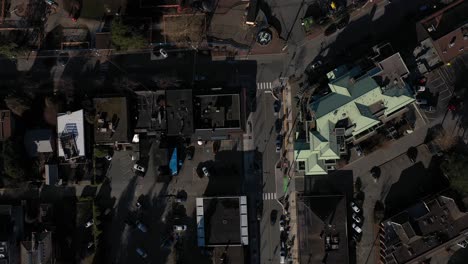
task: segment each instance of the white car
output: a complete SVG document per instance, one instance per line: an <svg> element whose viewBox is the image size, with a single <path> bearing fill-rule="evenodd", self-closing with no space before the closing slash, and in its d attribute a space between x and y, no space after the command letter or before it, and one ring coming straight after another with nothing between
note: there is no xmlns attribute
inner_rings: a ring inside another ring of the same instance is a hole
<svg viewBox="0 0 468 264"><path fill-rule="evenodd" d="M283 249L281 252L280 250L280 264L284 264L285 263L286 253Z"/></svg>
<svg viewBox="0 0 468 264"><path fill-rule="evenodd" d="M311 65L311 69L315 69L322 65L322 63L320 60L316 62Z"/></svg>
<svg viewBox="0 0 468 264"><path fill-rule="evenodd" d="M355 213L358 213L362 210L355 204L357 203L351 202L350 206Z"/></svg>
<svg viewBox="0 0 468 264"><path fill-rule="evenodd" d="M416 86L416 91L419 92L424 92L426 89L426 87L424 86Z"/></svg>
<svg viewBox="0 0 468 264"><path fill-rule="evenodd" d="M104 157L109 161L113 160L112 159L112 155L111 157L109 154Z"/></svg>
<svg viewBox="0 0 468 264"><path fill-rule="evenodd" d="M93 222L95 221L91 220L89 221L85 224L85 228L87 228L93 225L95 223Z"/></svg>
<svg viewBox="0 0 468 264"><path fill-rule="evenodd" d="M279 222L279 224L280 232L285 230L285 222L282 218Z"/></svg>
<svg viewBox="0 0 468 264"><path fill-rule="evenodd" d="M362 151L362 147L361 149L360 145L356 145L355 148L356 152L358 156L362 156L363 152Z"/></svg>
<svg viewBox="0 0 468 264"><path fill-rule="evenodd" d="M136 170L144 173L145 172L145 168L137 164L134 164L133 168Z"/></svg>
<svg viewBox="0 0 468 264"><path fill-rule="evenodd" d="M208 171L207 167L202 167L202 171L204 175L204 176L209 177L210 175Z"/></svg>
<svg viewBox="0 0 468 264"><path fill-rule="evenodd" d="M456 244L462 248L466 248L468 245L468 240L464 240L459 242Z"/></svg>
<svg viewBox="0 0 468 264"><path fill-rule="evenodd" d="M187 226L185 225L174 225L173 227L174 231L179 232L187 230Z"/></svg>
<svg viewBox="0 0 468 264"><path fill-rule="evenodd" d="M353 220L357 223L361 223L362 220L361 219L356 213L353 213L352 216Z"/></svg>
<svg viewBox="0 0 468 264"><path fill-rule="evenodd" d="M353 222L352 227L358 234L362 233L362 229L355 223L354 224Z"/></svg>

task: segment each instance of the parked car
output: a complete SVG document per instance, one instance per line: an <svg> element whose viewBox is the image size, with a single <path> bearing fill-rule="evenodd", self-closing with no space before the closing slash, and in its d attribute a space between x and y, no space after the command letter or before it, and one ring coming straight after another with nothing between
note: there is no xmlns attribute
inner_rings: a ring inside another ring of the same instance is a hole
<svg viewBox="0 0 468 264"><path fill-rule="evenodd" d="M87 228L93 225L94 223L94 222L92 219L90 220L85 224L85 228Z"/></svg>
<svg viewBox="0 0 468 264"><path fill-rule="evenodd" d="M286 252L283 250L281 250L280 253L280 264L284 264L285 262L286 256Z"/></svg>
<svg viewBox="0 0 468 264"><path fill-rule="evenodd" d="M357 223L361 223L362 221L362 219L355 213L352 214L352 219Z"/></svg>
<svg viewBox="0 0 468 264"><path fill-rule="evenodd" d="M137 164L134 164L133 168L137 171L139 171L143 173L145 172L145 168Z"/></svg>
<svg viewBox="0 0 468 264"><path fill-rule="evenodd" d="M190 148L189 146L186 150L186 155L188 160L192 160L194 155L195 149L192 145Z"/></svg>
<svg viewBox="0 0 468 264"><path fill-rule="evenodd" d="M280 133L282 129L282 124L281 120L277 118L275 121L275 129L276 133Z"/></svg>
<svg viewBox="0 0 468 264"><path fill-rule="evenodd" d="M145 233L147 232L147 228L146 225L144 225L141 221L137 220L136 223L137 228L141 231Z"/></svg>
<svg viewBox="0 0 468 264"><path fill-rule="evenodd" d="M319 60L317 61L310 66L312 70L313 69L316 69L322 65L322 61Z"/></svg>
<svg viewBox="0 0 468 264"><path fill-rule="evenodd" d="M271 211L270 216L270 223L273 225L276 221L278 213L278 210L275 210L275 209Z"/></svg>
<svg viewBox="0 0 468 264"><path fill-rule="evenodd" d="M421 107L419 108L425 112L430 113L434 113L436 110L436 108L432 106L428 105L422 105L418 106Z"/></svg>
<svg viewBox="0 0 468 264"><path fill-rule="evenodd" d="M137 248L136 251L139 256L145 259L146 257L147 259L147 253L141 248Z"/></svg>
<svg viewBox="0 0 468 264"><path fill-rule="evenodd" d="M151 55L151 60L162 60L168 58L168 53L162 48L155 47Z"/></svg>
<svg viewBox="0 0 468 264"><path fill-rule="evenodd" d="M105 156L105 158L106 160L111 161L112 160L112 156L108 154Z"/></svg>
<svg viewBox="0 0 468 264"><path fill-rule="evenodd" d="M281 101L277 100L275 100L273 105L274 109L274 112L277 113L280 111L281 105Z"/></svg>
<svg viewBox="0 0 468 264"><path fill-rule="evenodd" d="M420 93L418 92L424 92L426 89L426 87L424 86L415 86L415 87L416 92Z"/></svg>
<svg viewBox="0 0 468 264"><path fill-rule="evenodd" d="M353 222L352 227L358 234L362 233L362 229L355 223L354 224Z"/></svg>
<svg viewBox="0 0 468 264"><path fill-rule="evenodd" d="M417 99L416 102L416 104L420 105L424 105L428 103L426 99Z"/></svg>
<svg viewBox="0 0 468 264"><path fill-rule="evenodd" d="M360 213L361 209L357 206L355 202L351 202L350 205L350 206L355 213Z"/></svg>
<svg viewBox="0 0 468 264"><path fill-rule="evenodd" d="M466 248L468 245L468 240L464 240L457 242L457 245L461 247L462 248Z"/></svg>
<svg viewBox="0 0 468 264"><path fill-rule="evenodd" d="M280 219L279 224L280 232L285 230L286 224L285 220L284 219Z"/></svg>
<svg viewBox="0 0 468 264"><path fill-rule="evenodd" d="M137 209L140 209L142 205L141 204L141 203L137 201L135 205Z"/></svg>
<svg viewBox="0 0 468 264"><path fill-rule="evenodd" d="M185 225L174 225L173 228L174 231L177 232L181 232L187 230L187 226Z"/></svg>
<svg viewBox="0 0 468 264"><path fill-rule="evenodd" d="M337 27L336 24L333 23L331 24L325 29L324 34L326 36L327 36L331 35L337 31Z"/></svg>
<svg viewBox="0 0 468 264"><path fill-rule="evenodd" d="M209 177L210 177L210 174L207 168L208 167L202 167L202 171L204 175L204 176Z"/></svg>
<svg viewBox="0 0 468 264"><path fill-rule="evenodd" d="M360 145L355 145L355 149L358 156L362 156L363 154L363 153L362 149Z"/></svg>

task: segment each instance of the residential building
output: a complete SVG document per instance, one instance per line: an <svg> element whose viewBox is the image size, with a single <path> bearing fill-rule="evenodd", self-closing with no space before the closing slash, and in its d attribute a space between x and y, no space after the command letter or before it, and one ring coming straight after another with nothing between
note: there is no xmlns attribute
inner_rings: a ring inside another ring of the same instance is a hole
<svg viewBox="0 0 468 264"><path fill-rule="evenodd" d="M315 195L311 196L305 195L299 195L296 201L298 238L298 262L294 263L307 264L337 263L344 264L349 263L347 215L347 206L346 197L342 195Z"/></svg>
<svg viewBox="0 0 468 264"><path fill-rule="evenodd" d="M346 153L346 144L351 143L358 143L377 133L377 129L387 122L407 111L406 106L415 101L409 85L404 81L409 72L399 53L395 53L389 57L376 61L374 67L364 71L359 65L349 69L344 66L338 68L328 73L330 93L322 97L312 99L308 109L311 119L305 122L305 139L296 138L294 155L296 162L296 169L301 173L307 175L322 175L335 168L336 160L340 159L340 156Z"/></svg>
<svg viewBox="0 0 468 264"><path fill-rule="evenodd" d="M166 92L163 90L156 91L139 91L135 92L137 97L136 99L137 109L137 116L138 116L134 131L136 133L145 133L148 135L153 135L157 132L163 131L165 132L167 128L166 105Z"/></svg>
<svg viewBox="0 0 468 264"><path fill-rule="evenodd" d="M30 157L37 157L41 153L52 153L53 151L52 143L53 141L52 135L52 131L47 129L33 129L35 130L30 130L25 133L24 140L25 149Z"/></svg>
<svg viewBox="0 0 468 264"><path fill-rule="evenodd" d="M63 113L58 114L57 119L57 126L58 148L59 157L61 157L66 160L70 160L85 156L85 144L84 123L84 119L83 110L78 110L78 111Z"/></svg>
<svg viewBox="0 0 468 264"><path fill-rule="evenodd" d="M11 111L9 110L0 110L0 141L2 141L6 140L11 136L12 132L12 120Z"/></svg>
<svg viewBox="0 0 468 264"><path fill-rule="evenodd" d="M447 249L468 238L468 213L461 211L453 199L449 197L440 195L434 198L428 199L423 201L382 222L380 232L380 261L384 264L421 263L440 253L447 254Z"/></svg>
<svg viewBox="0 0 468 264"><path fill-rule="evenodd" d="M192 90L184 89L182 90L166 90L166 97L165 104L167 119L167 135L174 136L184 136L189 137L193 134L194 130L193 117Z"/></svg>
<svg viewBox="0 0 468 264"><path fill-rule="evenodd" d="M51 264L55 263L53 254L52 233L48 231L37 233L32 233L30 240L21 241L20 246L21 264Z"/></svg>
<svg viewBox="0 0 468 264"><path fill-rule="evenodd" d="M93 99L94 107L96 114L94 124L94 140L97 145L112 145L116 146L129 144L128 117L127 99L124 97L113 97L111 98L97 98Z"/></svg>
<svg viewBox="0 0 468 264"><path fill-rule="evenodd" d="M197 228L198 247L223 247L227 246L231 247L240 246L246 246L249 244L248 233L247 200L247 196L242 196L238 197L212 197L196 198Z"/></svg>
<svg viewBox="0 0 468 264"><path fill-rule="evenodd" d="M468 47L468 16L466 15L468 12L468 2L464 0L457 0L438 11L420 21L417 25L418 40L421 41L421 46L430 47L432 45L442 62L447 63L451 61L459 55L464 53ZM430 44L426 43L430 40Z"/></svg>

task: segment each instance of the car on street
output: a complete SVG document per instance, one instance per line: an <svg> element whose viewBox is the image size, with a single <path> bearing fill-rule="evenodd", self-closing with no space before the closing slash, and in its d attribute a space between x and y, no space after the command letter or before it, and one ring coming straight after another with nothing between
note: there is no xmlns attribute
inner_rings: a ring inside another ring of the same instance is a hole
<svg viewBox="0 0 468 264"><path fill-rule="evenodd" d="M141 248L136 248L136 251L139 256L145 259L147 258L147 253Z"/></svg>
<svg viewBox="0 0 468 264"><path fill-rule="evenodd" d="M282 144L282 136L280 135L278 135L276 139L276 151L278 154L281 150Z"/></svg>
<svg viewBox="0 0 468 264"><path fill-rule="evenodd" d="M275 121L275 129L276 133L280 133L282 129L282 124L281 120L277 118Z"/></svg>
<svg viewBox="0 0 468 264"><path fill-rule="evenodd" d="M195 147L191 146L192 147L188 147L186 150L186 155L188 160L192 160L194 155L195 149Z"/></svg>
<svg viewBox="0 0 468 264"><path fill-rule="evenodd" d="M210 177L210 174L207 168L208 167L202 167L202 171L204 175L204 176L209 177Z"/></svg>
<svg viewBox="0 0 468 264"><path fill-rule="evenodd" d="M420 105L420 107L419 105L420 109L427 113L434 113L436 110L436 108L430 105Z"/></svg>
<svg viewBox="0 0 468 264"><path fill-rule="evenodd" d="M174 231L177 232L181 232L187 230L187 226L185 225L174 225L173 228Z"/></svg>
<svg viewBox="0 0 468 264"><path fill-rule="evenodd" d="M352 214L352 219L357 223L361 223L362 221L362 219L355 213Z"/></svg>
<svg viewBox="0 0 468 264"><path fill-rule="evenodd" d="M105 156L105 158L106 160L111 161L112 160L112 156L108 154Z"/></svg>
<svg viewBox="0 0 468 264"><path fill-rule="evenodd" d="M426 87L424 86L415 86L415 88L416 92L421 93L419 92L424 92L426 89Z"/></svg>
<svg viewBox="0 0 468 264"><path fill-rule="evenodd" d="M360 213L361 209L357 206L355 202L351 202L350 205L351 209L356 213Z"/></svg>
<svg viewBox="0 0 468 264"><path fill-rule="evenodd" d="M358 234L362 233L362 229L355 223L354 224L353 222L352 227Z"/></svg>
<svg viewBox="0 0 468 264"><path fill-rule="evenodd" d="M155 47L152 52L151 56L151 60L163 60L167 58L168 58L168 53L162 48Z"/></svg>
<svg viewBox="0 0 468 264"><path fill-rule="evenodd" d="M277 100L275 100L273 104L274 112L277 113L280 111L281 105L281 101Z"/></svg>
<svg viewBox="0 0 468 264"><path fill-rule="evenodd" d="M137 228L144 233L148 232L147 231L147 229L146 225L144 225L141 221L137 220L136 223Z"/></svg>
<svg viewBox="0 0 468 264"><path fill-rule="evenodd" d="M145 168L137 164L134 164L133 169L134 167L134 170L144 173L145 172Z"/></svg>
<svg viewBox="0 0 468 264"><path fill-rule="evenodd" d="M90 220L85 224L85 228L87 228L93 225L94 223L94 222L92 219Z"/></svg>
<svg viewBox="0 0 468 264"><path fill-rule="evenodd" d="M278 214L278 210L273 209L270 214L270 223L273 225L276 221Z"/></svg>
<svg viewBox="0 0 468 264"><path fill-rule="evenodd" d="M141 203L137 201L135 205L137 209L140 209L142 205L141 204Z"/></svg>

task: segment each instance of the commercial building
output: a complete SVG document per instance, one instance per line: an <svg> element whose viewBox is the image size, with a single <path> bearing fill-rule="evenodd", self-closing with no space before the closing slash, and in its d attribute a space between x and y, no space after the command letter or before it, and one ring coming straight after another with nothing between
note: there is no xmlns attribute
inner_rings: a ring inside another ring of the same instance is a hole
<svg viewBox="0 0 468 264"><path fill-rule="evenodd" d="M304 264L341 263L339 264L345 264L349 263L349 259L347 229L347 209L345 196L341 195L318 195L314 196L299 196L296 201L297 215L298 240L299 260L297 263Z"/></svg>
<svg viewBox="0 0 468 264"><path fill-rule="evenodd" d="M113 97L111 98L97 98L93 99L94 107L96 114L94 122L94 140L97 145L115 145L128 144L129 139L128 122L129 122L128 118L127 101L125 97Z"/></svg>
<svg viewBox="0 0 468 264"><path fill-rule="evenodd" d="M308 108L311 119L305 122L304 129L306 133L305 139L296 138L294 157L297 162L296 169L301 173L307 175L322 175L335 168L336 160L340 159L340 156L346 153L346 144L351 143L358 143L377 133L377 129L387 122L407 111L406 106L412 103L414 99L410 88L404 80L409 72L399 53L395 53L389 57L380 60L377 55L374 67L364 70L358 65L350 69L344 66L338 68L328 73L330 93L320 98L313 98Z"/></svg>
<svg viewBox="0 0 468 264"><path fill-rule="evenodd" d="M63 113L58 114L57 119L57 126L58 148L59 157L69 160L74 159L85 156L85 144L84 125L84 121L83 110L78 110L78 111Z"/></svg>
<svg viewBox="0 0 468 264"><path fill-rule="evenodd" d="M445 63L449 62L459 55L464 53L468 47L468 18L466 14L468 13L468 2L463 0L457 0L420 21L417 25L418 40L421 42L421 51L426 54L431 54L433 50L435 50L440 60ZM419 63L425 64L424 60Z"/></svg>
<svg viewBox="0 0 468 264"><path fill-rule="evenodd" d="M227 246L231 247L236 246L246 246L249 244L248 233L247 200L247 196L242 196L238 197L214 197L196 198L197 228L198 247L208 247Z"/></svg>
<svg viewBox="0 0 468 264"><path fill-rule="evenodd" d="M421 263L442 252L446 253L446 249L468 238L468 213L460 211L456 203L452 198L445 196L437 196L437 197L425 200L382 222L380 232L380 261L384 264Z"/></svg>

